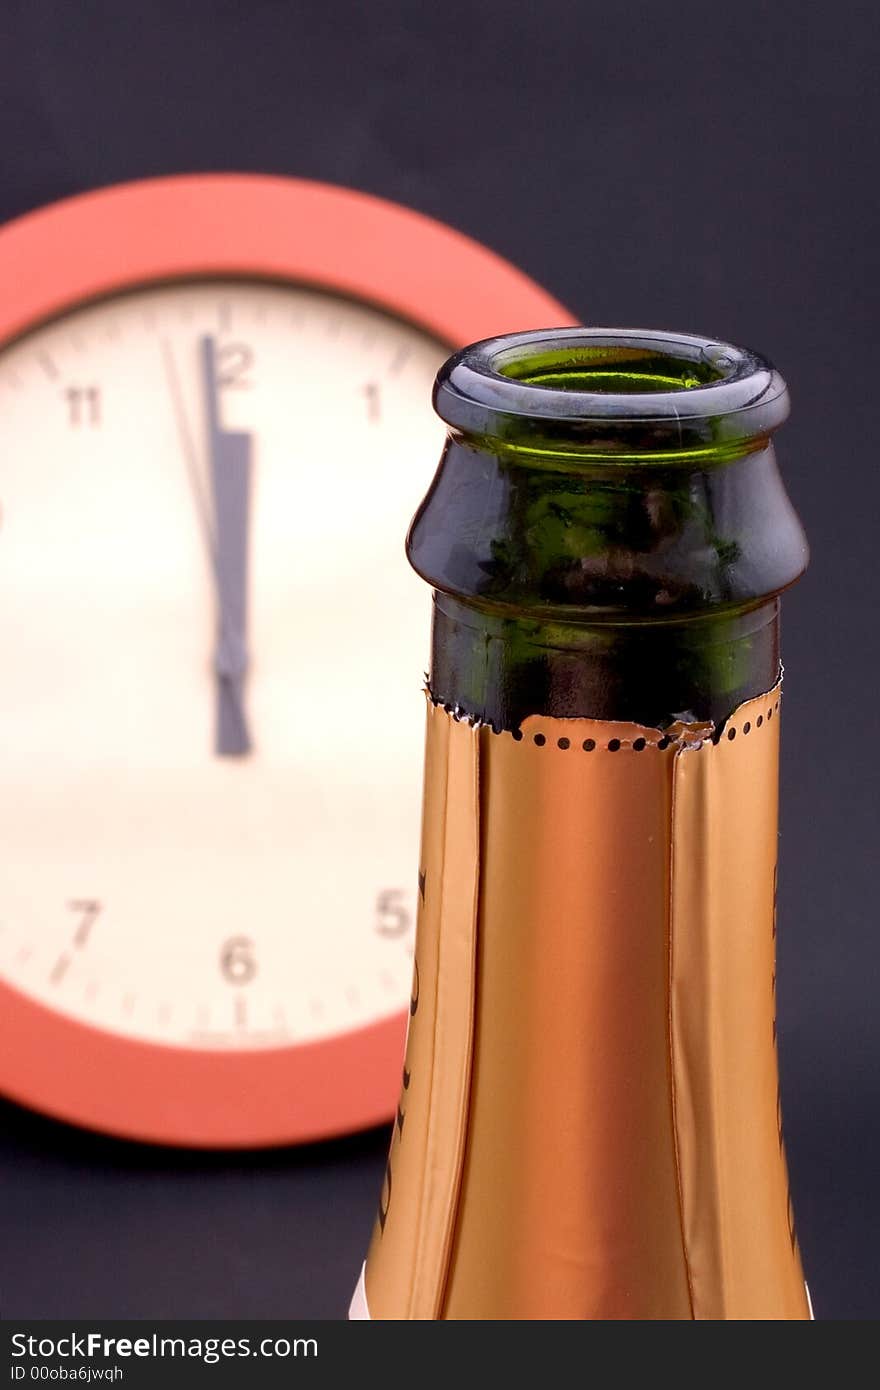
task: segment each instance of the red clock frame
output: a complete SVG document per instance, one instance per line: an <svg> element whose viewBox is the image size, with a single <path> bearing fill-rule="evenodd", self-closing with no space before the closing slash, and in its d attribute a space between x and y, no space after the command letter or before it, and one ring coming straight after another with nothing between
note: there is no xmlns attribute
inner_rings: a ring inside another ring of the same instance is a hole
<svg viewBox="0 0 880 1390"><path fill-rule="evenodd" d="M261 175L211 174L146 180L81 195L21 217L0 230L0 352L11 340L83 303L155 282L229 276L275 280L327 289L381 307L454 347L500 332L573 323L566 310L522 272L473 240L419 213L366 194L313 182ZM192 1147L254 1147L309 1141L366 1128L391 1118L396 1104L406 1013L314 1043L236 1052L142 1042L85 1024L49 1009L0 980L0 1092L23 1104L75 1124L129 1138Z"/></svg>

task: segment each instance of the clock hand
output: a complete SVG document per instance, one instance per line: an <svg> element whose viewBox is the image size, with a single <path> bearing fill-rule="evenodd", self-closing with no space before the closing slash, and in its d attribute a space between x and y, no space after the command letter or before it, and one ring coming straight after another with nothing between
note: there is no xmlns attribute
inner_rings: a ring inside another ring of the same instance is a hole
<svg viewBox="0 0 880 1390"><path fill-rule="evenodd" d="M200 470L197 449L188 421L179 378L170 344L164 338L161 343L162 356L172 402L178 435L203 533L208 560L216 583L215 545L210 507Z"/></svg>
<svg viewBox="0 0 880 1390"><path fill-rule="evenodd" d="M161 349L178 432L215 585L218 607L218 635L214 661L217 674L217 723L216 752L221 755L237 756L250 750L250 741L243 710L243 685L247 661L244 640L246 616L246 570L247 514L250 437L220 429L214 341L206 338L200 344L200 374L205 377L206 419L214 509L206 493L196 445L189 423L171 345L163 339ZM226 476L232 472L232 492L236 492L234 474L240 473L241 507L236 496L231 499ZM221 548L226 558L221 565ZM230 462L241 466L229 469Z"/></svg>
<svg viewBox="0 0 880 1390"><path fill-rule="evenodd" d="M224 430L220 424L215 338L207 336L200 339L200 364L202 376L210 479L213 498L213 553L219 612L214 662L217 679L217 701L216 752L222 756L238 756L248 753L252 746L244 708L244 684L248 664L247 637L247 595L251 449L251 437L248 433Z"/></svg>

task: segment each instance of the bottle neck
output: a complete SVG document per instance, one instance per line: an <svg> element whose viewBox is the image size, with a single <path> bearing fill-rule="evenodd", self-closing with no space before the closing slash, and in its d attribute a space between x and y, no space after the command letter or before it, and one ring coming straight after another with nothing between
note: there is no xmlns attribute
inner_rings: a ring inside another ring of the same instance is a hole
<svg viewBox="0 0 880 1390"><path fill-rule="evenodd" d="M782 485L773 448L766 440L734 457L667 466L644 459L600 463L574 456L562 461L451 436L436 477L409 534L409 560L435 590L431 691L435 699L500 728L515 728L529 714L627 719L663 727L682 717L721 723L741 701L773 688L779 673L778 594L802 573L807 554L803 533Z"/></svg>
<svg viewBox="0 0 880 1390"><path fill-rule="evenodd" d="M661 729L679 720L720 723L742 702L773 688L779 677L779 603L776 597L753 609L678 622L634 624L544 622L494 613L442 592L434 592L430 688L433 700L498 729L517 729L529 715L625 720Z"/></svg>
<svg viewBox="0 0 880 1390"><path fill-rule="evenodd" d="M769 436L788 411L784 383L762 358L712 341L642 331L569 329L489 340L452 357L438 377L434 404L451 431L436 478L409 532L408 557L435 592L415 976L401 1098L365 1284L370 1308L378 1318L767 1319L808 1317L781 1140L775 1046L775 893L778 738L778 596L804 569L807 545L779 478Z"/></svg>

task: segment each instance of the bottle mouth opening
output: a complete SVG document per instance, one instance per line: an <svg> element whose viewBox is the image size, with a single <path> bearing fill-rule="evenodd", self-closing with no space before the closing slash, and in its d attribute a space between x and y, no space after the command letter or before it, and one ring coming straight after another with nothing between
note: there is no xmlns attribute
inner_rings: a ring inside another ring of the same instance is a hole
<svg viewBox="0 0 880 1390"><path fill-rule="evenodd" d="M529 385L589 395L655 393L696 389L712 382L721 381L732 375L733 359L727 354L718 353L722 361L696 361L690 358L630 347L596 345L518 356L509 361L500 360L494 365L499 374Z"/></svg>
<svg viewBox="0 0 880 1390"><path fill-rule="evenodd" d="M453 430L510 447L601 453L675 453L710 447L719 448L764 438L788 416L788 396L785 383L769 361L748 349L698 336L637 329L573 328L512 334L477 342L451 357L438 374L434 398L436 411Z"/></svg>

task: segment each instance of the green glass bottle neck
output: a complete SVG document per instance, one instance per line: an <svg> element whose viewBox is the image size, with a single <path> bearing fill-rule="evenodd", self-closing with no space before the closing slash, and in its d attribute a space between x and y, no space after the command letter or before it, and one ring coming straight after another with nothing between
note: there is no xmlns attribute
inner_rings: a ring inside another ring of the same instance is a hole
<svg viewBox="0 0 880 1390"><path fill-rule="evenodd" d="M411 528L407 551L415 570L435 588L489 611L536 620L617 624L666 622L761 604L794 581L804 568L806 551L802 530L784 491L770 444L720 465L663 468L655 464L575 465L547 467L543 460L480 448L470 441L450 439L434 483Z"/></svg>
<svg viewBox="0 0 880 1390"><path fill-rule="evenodd" d="M439 375L434 404L451 429L438 472L407 538L410 561L436 591L431 688L436 699L503 728L533 713L629 719L661 726L682 717L722 721L740 701L772 687L778 677L778 595L804 571L806 540L783 487L768 433L788 412L785 385L769 364L741 350L695 338L569 329L552 335L523 334L476 345L449 361Z"/></svg>
<svg viewBox="0 0 880 1390"><path fill-rule="evenodd" d="M757 608L720 614L709 619L641 625L549 622L488 612L442 592L435 592L429 689L436 702L500 729L515 729L531 714L630 721L661 729L681 719L721 724L741 702L774 687L780 672L778 602L775 598Z"/></svg>

